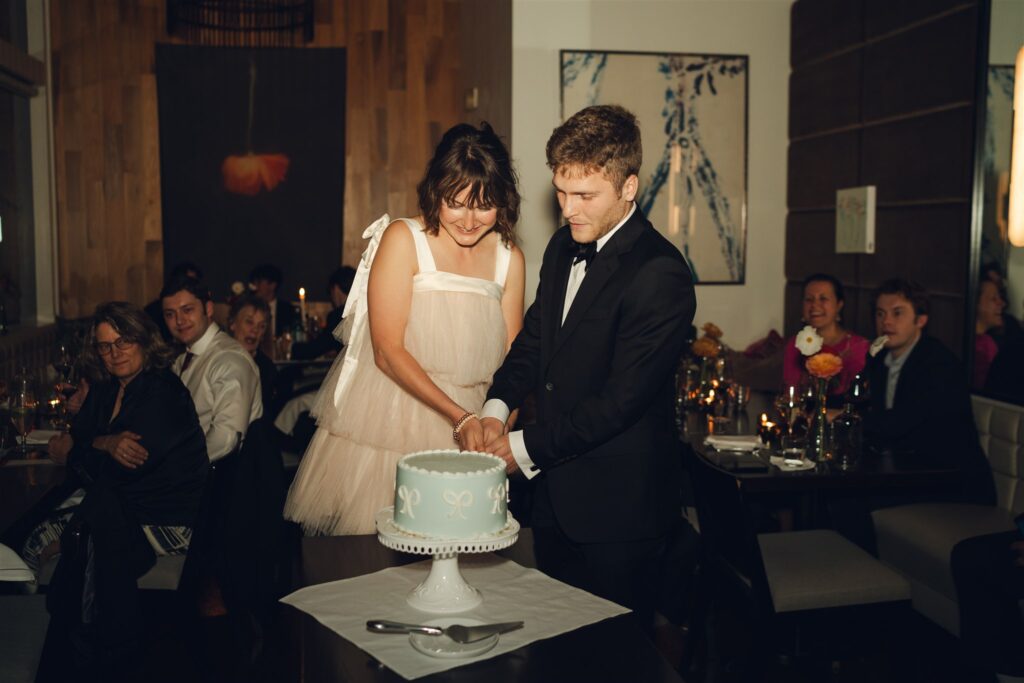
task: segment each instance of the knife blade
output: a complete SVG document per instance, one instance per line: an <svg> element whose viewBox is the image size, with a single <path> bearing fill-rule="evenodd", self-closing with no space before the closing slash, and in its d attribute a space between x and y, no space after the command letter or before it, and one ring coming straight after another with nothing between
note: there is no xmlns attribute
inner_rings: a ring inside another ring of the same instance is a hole
<svg viewBox="0 0 1024 683"><path fill-rule="evenodd" d="M377 633L417 633L434 636L446 635L454 641L462 644L475 642L499 634L522 628L525 622L521 621L474 625L453 624L447 627L411 624L382 620L371 620L366 623L367 630Z"/></svg>

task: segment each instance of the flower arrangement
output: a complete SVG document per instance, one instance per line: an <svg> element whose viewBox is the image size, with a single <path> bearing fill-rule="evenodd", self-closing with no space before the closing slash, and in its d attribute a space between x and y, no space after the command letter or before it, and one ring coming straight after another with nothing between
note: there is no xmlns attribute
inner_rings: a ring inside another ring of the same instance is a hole
<svg viewBox="0 0 1024 683"><path fill-rule="evenodd" d="M808 358L805 365L809 374L816 378L823 380L828 380L837 375L841 372L843 365L842 359L837 355L827 352L820 352Z"/></svg>
<svg viewBox="0 0 1024 683"><path fill-rule="evenodd" d="M722 330L718 326L711 322L707 322L702 327L705 337L718 341L722 338L723 334Z"/></svg>
<svg viewBox="0 0 1024 683"><path fill-rule="evenodd" d="M703 358L713 358L717 357L721 349L719 342L713 338L705 336L694 341L691 348L694 355Z"/></svg>
<svg viewBox="0 0 1024 683"><path fill-rule="evenodd" d="M842 359L835 354L821 351L825 341L812 326L805 326L797 335L795 341L796 346L804 356L808 357L805 363L805 367L810 375L818 379L827 381L841 372L843 365Z"/></svg>

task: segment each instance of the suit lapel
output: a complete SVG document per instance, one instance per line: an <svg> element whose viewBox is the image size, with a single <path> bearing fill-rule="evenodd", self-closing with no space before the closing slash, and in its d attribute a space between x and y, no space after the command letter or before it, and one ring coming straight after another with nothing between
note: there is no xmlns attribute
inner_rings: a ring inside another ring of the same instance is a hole
<svg viewBox="0 0 1024 683"><path fill-rule="evenodd" d="M559 331L564 304L569 274L571 267L571 251L573 243L571 239L566 239L554 256L553 269L555 286L546 289L543 307L545 324L544 329L544 348L552 349Z"/></svg>
<svg viewBox="0 0 1024 683"><path fill-rule="evenodd" d="M619 267L620 256L631 249L646 226L646 221L638 208L628 222L622 226L619 230L599 252L589 267L565 320L558 329L552 349L552 355L557 353L562 344L569 338ZM561 301L564 307L564 299L569 267L569 258L562 258L566 272L561 289ZM556 323L560 320L562 306L558 307Z"/></svg>

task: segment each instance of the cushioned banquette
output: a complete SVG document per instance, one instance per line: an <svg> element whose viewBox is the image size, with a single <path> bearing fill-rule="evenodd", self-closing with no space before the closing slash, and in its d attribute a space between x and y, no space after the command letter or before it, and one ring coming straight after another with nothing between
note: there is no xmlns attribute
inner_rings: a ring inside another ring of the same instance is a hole
<svg viewBox="0 0 1024 683"><path fill-rule="evenodd" d="M992 468L998 498L996 507L956 504L913 504L877 510L873 514L880 559L906 577L911 585L912 602L915 609L953 634L958 634L958 613L955 590L949 564L951 550L960 541L970 537L1014 529L1013 518L1024 510L1024 408L978 396L972 396L974 416L981 443Z"/></svg>

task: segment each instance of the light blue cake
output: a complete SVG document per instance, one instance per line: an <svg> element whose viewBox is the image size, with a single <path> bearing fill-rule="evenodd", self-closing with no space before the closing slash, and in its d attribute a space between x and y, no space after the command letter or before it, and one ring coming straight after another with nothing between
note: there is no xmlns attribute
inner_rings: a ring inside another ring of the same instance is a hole
<svg viewBox="0 0 1024 683"><path fill-rule="evenodd" d="M410 454L398 461L394 505L394 524L408 533L441 539L473 539L502 530L507 524L508 486L504 460L489 454L451 450L435 450Z"/></svg>

